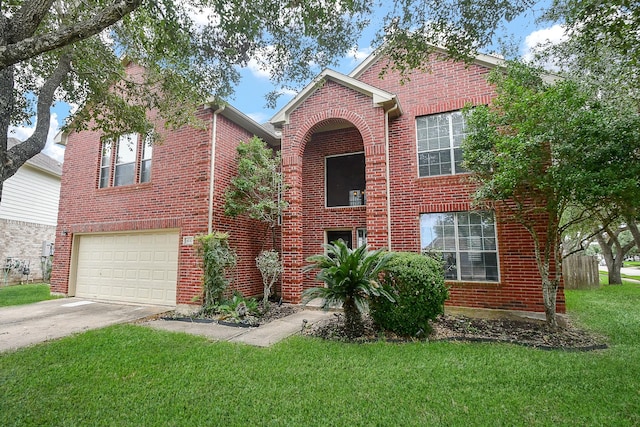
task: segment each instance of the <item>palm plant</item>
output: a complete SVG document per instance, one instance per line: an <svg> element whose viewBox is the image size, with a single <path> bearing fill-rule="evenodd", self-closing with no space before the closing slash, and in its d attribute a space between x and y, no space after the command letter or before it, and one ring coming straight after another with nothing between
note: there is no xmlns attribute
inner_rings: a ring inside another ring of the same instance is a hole
<svg viewBox="0 0 640 427"><path fill-rule="evenodd" d="M394 300L382 287L378 280L380 274L390 258L390 254L381 250L369 251L365 245L355 249L350 249L341 239L330 244L324 245L327 253L313 256L306 259L312 264L305 267L304 271L319 269L316 280L326 283L324 287L316 287L305 290L303 296L305 302L318 297L323 298L323 308L326 309L333 305L342 304L345 315L345 330L348 337L352 338L363 335L364 329L362 315L368 311L368 300L370 296L383 296L393 302Z"/></svg>

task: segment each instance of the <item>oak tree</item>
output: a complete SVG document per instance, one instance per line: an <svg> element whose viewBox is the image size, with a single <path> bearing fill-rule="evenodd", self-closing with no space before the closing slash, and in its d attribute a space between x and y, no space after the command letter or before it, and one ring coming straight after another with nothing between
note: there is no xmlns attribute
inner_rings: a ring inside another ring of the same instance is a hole
<svg viewBox="0 0 640 427"><path fill-rule="evenodd" d="M293 1L267 0L117 0L12 0L0 3L0 187L26 161L42 150L47 139L52 105L61 101L79 107L68 121L66 130L82 129L87 126L99 128L108 137L123 132L145 133L151 127L146 117L147 110L156 109L169 126L176 127L193 122L196 107L211 97L225 99L239 80L239 68L253 60L269 71L274 82L305 81L311 76L312 65L325 66L353 46L370 7L368 0ZM10 125L22 124L36 118L34 135L8 150L7 142ZM144 80L128 78L124 71L127 62L134 62L145 69Z"/></svg>

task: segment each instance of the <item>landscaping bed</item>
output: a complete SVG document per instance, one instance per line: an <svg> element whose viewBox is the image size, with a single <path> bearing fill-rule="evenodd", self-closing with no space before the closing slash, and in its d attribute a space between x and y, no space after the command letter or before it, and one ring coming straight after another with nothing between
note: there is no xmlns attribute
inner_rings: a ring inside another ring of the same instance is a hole
<svg viewBox="0 0 640 427"><path fill-rule="evenodd" d="M431 324L433 329L429 335L420 335L413 337L404 337L377 330L369 317L365 317L365 336L354 340L348 339L344 330L342 314L336 313L333 317L311 326L304 331L305 335L346 342L369 342L379 340L398 342L433 341L502 342L515 344L544 349L559 349L579 351L597 350L607 348L604 338L573 326L569 323L566 327L553 330L547 327L545 323L536 321L501 319L480 319L463 316L441 315Z"/></svg>
<svg viewBox="0 0 640 427"><path fill-rule="evenodd" d="M185 316L173 311L165 313L158 317L164 320L173 321L184 321L196 323L217 323L229 326L251 326L256 327L293 314L304 309L302 306L285 303L279 304L273 302L265 313L260 305L258 316L246 316L248 319L237 319L217 314L199 314L191 316Z"/></svg>

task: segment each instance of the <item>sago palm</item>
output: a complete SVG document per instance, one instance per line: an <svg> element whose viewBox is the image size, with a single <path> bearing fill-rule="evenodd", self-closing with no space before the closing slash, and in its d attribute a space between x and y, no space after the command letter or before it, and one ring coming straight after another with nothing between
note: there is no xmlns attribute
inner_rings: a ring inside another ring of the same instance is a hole
<svg viewBox="0 0 640 427"><path fill-rule="evenodd" d="M313 256L306 259L312 264L305 267L305 271L319 269L316 279L324 283L325 287L315 287L304 291L303 295L305 302L318 297L323 299L323 309L341 303L345 314L345 329L347 334L350 338L361 336L364 331L362 316L368 309L368 300L370 296L383 296L394 302L393 298L383 289L378 280L379 275L390 258L390 254L381 250L369 251L365 245L355 249L350 249L341 239L331 244L324 245L327 253Z"/></svg>

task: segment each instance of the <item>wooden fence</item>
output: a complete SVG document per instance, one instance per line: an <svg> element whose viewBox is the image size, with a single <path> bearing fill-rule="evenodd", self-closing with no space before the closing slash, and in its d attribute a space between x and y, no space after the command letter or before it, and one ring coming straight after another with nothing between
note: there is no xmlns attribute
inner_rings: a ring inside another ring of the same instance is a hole
<svg viewBox="0 0 640 427"><path fill-rule="evenodd" d="M595 256L571 255L563 260L563 271L564 285L566 289L586 289L599 287L599 279L598 262Z"/></svg>

